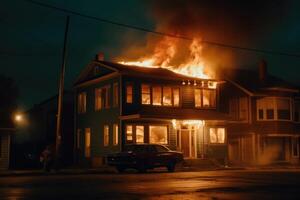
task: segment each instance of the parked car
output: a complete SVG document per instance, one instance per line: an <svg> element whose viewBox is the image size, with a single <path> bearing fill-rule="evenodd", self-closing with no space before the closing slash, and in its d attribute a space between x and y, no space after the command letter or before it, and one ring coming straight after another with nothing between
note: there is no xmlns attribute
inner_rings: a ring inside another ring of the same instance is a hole
<svg viewBox="0 0 300 200"><path fill-rule="evenodd" d="M116 168L120 173L127 169L132 168L137 170L140 172L145 172L149 169L152 169L158 167L167 167L168 171L172 173L175 169L175 166L179 163L183 161L183 154L180 152L172 151L167 147L163 145L153 144L133 144L129 145L125 145L123 151L118 153L112 154L107 156L107 164Z"/></svg>

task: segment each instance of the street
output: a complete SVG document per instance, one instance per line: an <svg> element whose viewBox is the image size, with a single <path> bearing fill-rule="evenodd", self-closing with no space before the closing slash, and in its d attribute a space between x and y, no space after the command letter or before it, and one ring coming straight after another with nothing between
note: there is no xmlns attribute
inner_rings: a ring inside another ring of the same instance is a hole
<svg viewBox="0 0 300 200"><path fill-rule="evenodd" d="M167 173L163 171L151 171L145 174L137 174L133 172L129 172L122 174L98 174L76 175L15 176L0 177L0 198L3 199L244 199L299 199L300 193L299 189L300 183L300 170L292 169L284 170L236 170L189 172L183 172Z"/></svg>

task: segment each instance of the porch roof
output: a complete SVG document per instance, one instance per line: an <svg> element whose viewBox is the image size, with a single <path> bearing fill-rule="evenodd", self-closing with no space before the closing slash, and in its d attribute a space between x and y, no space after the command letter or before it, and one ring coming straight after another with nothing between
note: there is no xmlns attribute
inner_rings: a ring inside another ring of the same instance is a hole
<svg viewBox="0 0 300 200"><path fill-rule="evenodd" d="M232 118L227 114L223 113L210 109L193 109L175 108L169 109L171 108L157 107L145 107L138 113L140 118L150 118L165 119L169 119L190 120L229 120Z"/></svg>

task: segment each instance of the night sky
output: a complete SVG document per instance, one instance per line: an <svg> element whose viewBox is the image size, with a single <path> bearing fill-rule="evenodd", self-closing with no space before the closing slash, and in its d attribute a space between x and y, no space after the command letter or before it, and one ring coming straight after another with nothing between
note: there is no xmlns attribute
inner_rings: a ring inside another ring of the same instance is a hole
<svg viewBox="0 0 300 200"><path fill-rule="evenodd" d="M190 34L186 31L190 27L204 27L198 31L204 39L254 48L268 49L300 55L300 5L299 1L258 1L232 1L218 1L214 5L209 1L198 2L193 0L189 1L176 0L172 1L112 0L107 1L93 0L78 1L74 0L39 0L42 2L98 17L155 30L170 31L171 33ZM0 59L1 73L14 78L20 89L20 96L19 103L21 109L28 109L33 105L57 93L59 72L61 64L61 55L63 44L64 30L66 14L62 12L32 4L24 0L2 0L0 8ZM146 45L149 35L143 32L103 23L73 15L71 15L66 76L66 88L70 89L76 77L94 56L98 52L103 52L106 60L111 60L122 55L126 55L126 50L133 45L141 46ZM273 74L296 83L300 83L299 77L300 69L300 58L232 50L218 48L218 52L230 52L235 57L234 67L256 66L259 59L264 58L268 63L268 70ZM174 26L179 28L174 32ZM190 12L195 14L190 16Z"/></svg>

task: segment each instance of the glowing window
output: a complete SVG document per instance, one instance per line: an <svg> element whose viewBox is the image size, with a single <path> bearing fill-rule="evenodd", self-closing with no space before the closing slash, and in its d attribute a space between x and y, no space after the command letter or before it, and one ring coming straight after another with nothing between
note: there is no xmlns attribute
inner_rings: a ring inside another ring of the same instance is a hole
<svg viewBox="0 0 300 200"><path fill-rule="evenodd" d="M86 111L86 92L82 92L78 94L78 113L85 113Z"/></svg>
<svg viewBox="0 0 300 200"><path fill-rule="evenodd" d="M144 143L144 126L136 126L136 143Z"/></svg>
<svg viewBox="0 0 300 200"><path fill-rule="evenodd" d="M150 143L163 144L167 144L168 142L168 130L167 126L149 126L149 131Z"/></svg>
<svg viewBox="0 0 300 200"><path fill-rule="evenodd" d="M119 131L118 124L114 124L113 127L113 145L118 145L119 139Z"/></svg>
<svg viewBox="0 0 300 200"><path fill-rule="evenodd" d="M126 103L132 103L133 101L133 88L132 84L127 84L126 87Z"/></svg>
<svg viewBox="0 0 300 200"><path fill-rule="evenodd" d="M203 107L215 107L216 105L216 92L215 90L211 90L203 89Z"/></svg>
<svg viewBox="0 0 300 200"><path fill-rule="evenodd" d="M162 88L159 86L153 86L152 91L152 96L153 100L152 98L153 105L161 105L162 103Z"/></svg>
<svg viewBox="0 0 300 200"><path fill-rule="evenodd" d="M133 126L131 125L127 125L126 128L126 139L128 142L132 142L133 138Z"/></svg>
<svg viewBox="0 0 300 200"><path fill-rule="evenodd" d="M195 94L194 93L195 101L195 107L201 107L202 105L201 90L202 89L196 89L194 90Z"/></svg>
<svg viewBox="0 0 300 200"><path fill-rule="evenodd" d="M172 106L172 88L170 87L163 87L163 105L166 106Z"/></svg>
<svg viewBox="0 0 300 200"><path fill-rule="evenodd" d="M87 157L87 158L91 156L91 132L90 128L86 128L85 131L85 157Z"/></svg>
<svg viewBox="0 0 300 200"><path fill-rule="evenodd" d="M150 93L150 85L142 84L142 89L141 87L142 93L142 104L151 104Z"/></svg>
<svg viewBox="0 0 300 200"><path fill-rule="evenodd" d="M222 144L225 143L225 128L211 128L210 127L209 132L210 143Z"/></svg>
<svg viewBox="0 0 300 200"><path fill-rule="evenodd" d="M109 108L110 106L110 100L109 96L110 86L106 86L101 88L96 88L95 91L95 110L99 110L105 108Z"/></svg>
<svg viewBox="0 0 300 200"><path fill-rule="evenodd" d="M173 106L179 106L180 100L180 95L179 88L173 88Z"/></svg>
<svg viewBox="0 0 300 200"><path fill-rule="evenodd" d="M109 126L108 125L104 125L104 130L103 134L104 138L104 146L109 146Z"/></svg>

